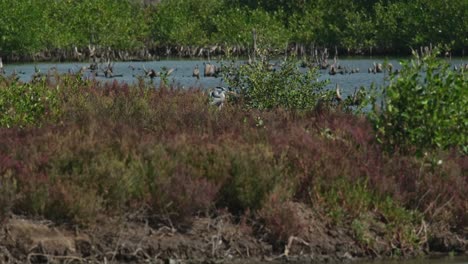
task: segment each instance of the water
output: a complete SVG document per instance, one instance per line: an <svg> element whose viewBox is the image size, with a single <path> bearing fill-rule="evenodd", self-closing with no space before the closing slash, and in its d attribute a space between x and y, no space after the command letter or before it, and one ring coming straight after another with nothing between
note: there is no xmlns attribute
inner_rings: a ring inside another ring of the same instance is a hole
<svg viewBox="0 0 468 264"><path fill-rule="evenodd" d="M459 257L451 257L429 258L419 258L404 260L384 260L364 261L360 261L344 262L342 263L365 264L468 264L468 256L461 256ZM250 264L263 264L267 263L278 264L288 263L284 261L278 260L279 261L265 262L257 262L255 261L246 263ZM294 263L301 264L301 262L291 262ZM311 263L309 262L303 262L306 263Z"/></svg>
<svg viewBox="0 0 468 264"><path fill-rule="evenodd" d="M453 257L435 258L431 259L429 258L425 258L406 260L380 261L360 262L356 262L356 264L468 264L468 258L467 256L464 256L460 257Z"/></svg>
<svg viewBox="0 0 468 264"><path fill-rule="evenodd" d="M98 80L125 82L134 84L137 80L136 76L144 76L143 68L159 71L164 67L168 69L174 68L175 70L169 78L170 83L186 88L190 87L209 88L219 86L226 85L221 78L207 77L203 77L204 64L205 60L163 60L159 61L139 62L115 62L114 67L114 74L123 76L109 79L103 77L102 71L99 72ZM353 93L355 88L363 86L367 88L373 83L379 86L384 84L386 75L382 73L372 74L368 74L368 68L372 66L374 62L379 63L384 63L384 58L351 58L347 59L339 59L339 65L351 68L359 68L361 72L352 74L343 74L329 75L327 70L321 70L320 80L330 79L329 89L333 89L337 83L340 87L342 95L345 97ZM82 67L89 66L89 63L38 63L36 64L13 64L5 65L5 72L8 75L16 71L19 75L21 81L30 81L36 66L42 73L46 73L51 69L55 68L59 73L76 72ZM394 58L386 61L392 63L394 70L400 70L401 66L398 59ZM200 69L201 75L199 80L192 76L192 72L197 64ZM458 65L464 62L462 59L451 60L453 65ZM83 76L91 78L91 72L86 72ZM154 83L159 84L160 78L154 78ZM220 66L222 62L213 62L214 65ZM133 71L131 67L137 68Z"/></svg>

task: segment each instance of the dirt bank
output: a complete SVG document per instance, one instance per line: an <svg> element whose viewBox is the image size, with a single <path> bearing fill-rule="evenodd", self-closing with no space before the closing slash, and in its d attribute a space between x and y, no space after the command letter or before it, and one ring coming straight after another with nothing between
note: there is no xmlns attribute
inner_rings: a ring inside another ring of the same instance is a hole
<svg viewBox="0 0 468 264"><path fill-rule="evenodd" d="M210 263L225 262L229 263L251 261L279 262L287 260L294 261L308 261L340 263L366 258L394 257L397 249L402 254L398 257L408 257L431 253L435 251L467 253L467 239L446 231L438 230L436 234L431 235L432 239L422 243L420 248L407 248L403 245L396 245L394 241L386 241L380 236L381 222L372 222L365 231L376 243L371 247L364 247L356 239L355 235L345 227L333 226L329 220L301 204L291 202L290 207L300 217L296 219L303 228L301 234L291 235L286 244L272 241L267 230L260 221L248 220L236 220L229 214L221 214L213 218L195 217L189 228L177 229L170 226L154 226L134 215L124 219L110 218L102 219L93 227L81 228L55 224L49 221L27 219L17 216L11 216L6 222L0 232L0 263ZM422 232L436 232L436 227L426 226Z"/></svg>

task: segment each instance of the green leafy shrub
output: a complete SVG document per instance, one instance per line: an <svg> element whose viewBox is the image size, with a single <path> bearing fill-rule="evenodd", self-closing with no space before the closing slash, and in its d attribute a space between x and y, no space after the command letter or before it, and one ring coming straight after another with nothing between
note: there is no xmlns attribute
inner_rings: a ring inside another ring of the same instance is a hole
<svg viewBox="0 0 468 264"><path fill-rule="evenodd" d="M380 141L389 147L407 150L414 147L420 151L428 149L439 148L460 147L466 154L468 150L468 87L467 72L451 70L447 63L436 58L437 52L423 57L417 56L409 62L402 62L403 67L399 75L391 75L389 85L384 90L382 109L374 109L370 115L377 130Z"/></svg>
<svg viewBox="0 0 468 264"><path fill-rule="evenodd" d="M263 62L256 62L237 66L233 65L228 66L224 69L226 81L229 85L237 90L244 102L248 107L262 109L270 109L279 107L287 109L294 109L301 110L312 109L316 107L320 101L329 101L331 97L330 91L325 91L326 81L317 81L319 74L315 68L309 69L304 73L300 71L298 66L295 60L284 60L278 69L271 69L271 65Z"/></svg>
<svg viewBox="0 0 468 264"><path fill-rule="evenodd" d="M0 87L0 126L4 127L19 126L36 125L47 118L54 118L59 112L58 105L57 90L59 89L49 88L44 82L26 84L14 83L10 84L5 87Z"/></svg>

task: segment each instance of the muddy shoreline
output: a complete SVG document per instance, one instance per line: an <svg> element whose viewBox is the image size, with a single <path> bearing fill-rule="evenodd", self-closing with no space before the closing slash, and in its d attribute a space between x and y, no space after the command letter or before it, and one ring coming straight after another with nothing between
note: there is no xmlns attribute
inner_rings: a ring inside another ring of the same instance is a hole
<svg viewBox="0 0 468 264"><path fill-rule="evenodd" d="M124 217L101 218L95 226L80 227L54 223L46 220L29 219L14 215L6 220L0 233L0 263L221 263L270 262L268 263L295 262L342 263L364 260L394 258L400 259L443 254L458 254L463 255L468 253L466 234L456 234L444 229L439 225L426 225L424 231L432 238L421 242L418 248L395 244L395 241L386 241L380 236L377 223L365 231L373 235L377 244L367 247L358 241L348 227L334 225L325 217L298 203L291 203L290 207L301 215L301 224L306 223L307 227L301 234L293 234L287 239L287 243L278 243L269 239L269 232L260 221L253 219L237 219L228 213L210 217L194 217L186 228L175 228L169 224L156 226L140 215L128 215Z"/></svg>

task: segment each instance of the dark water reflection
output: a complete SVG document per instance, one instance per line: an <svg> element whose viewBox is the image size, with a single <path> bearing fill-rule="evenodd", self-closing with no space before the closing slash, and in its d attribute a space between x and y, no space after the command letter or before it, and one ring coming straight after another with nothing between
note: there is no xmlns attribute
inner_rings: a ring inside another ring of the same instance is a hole
<svg viewBox="0 0 468 264"><path fill-rule="evenodd" d="M384 261L362 262L356 262L356 264L468 264L468 256L465 256L461 257L455 257L433 258L431 259L425 258L406 260L402 260Z"/></svg>
<svg viewBox="0 0 468 264"><path fill-rule="evenodd" d="M428 258L423 258L404 260L386 260L364 261L357 261L345 262L343 263L360 264L468 264L468 256L462 256L460 257L450 257ZM258 262L252 261L254 262L241 262L247 264L264 264L268 263L272 264L276 264L293 263L298 264L315 263L320 264L320 262L312 262L308 261L302 262L290 262L282 261L262 262ZM240 262L232 262L235 263L242 263Z"/></svg>
<svg viewBox="0 0 468 264"><path fill-rule="evenodd" d="M160 60L162 61L138 62L115 62L114 67L114 74L123 76L110 79L104 78L101 70L99 73L98 80L114 81L132 83L138 82L136 76L144 76L143 67L160 71L164 66L168 69L174 68L175 70L169 78L170 83L186 88L190 87L209 88L225 84L221 78L205 77L201 76L200 81L191 76L195 65L199 65L202 76L204 60ZM349 68L359 68L360 72L352 74L343 74L329 75L327 70L321 70L320 80L330 79L329 88L334 88L336 84L340 85L342 93L345 96L352 94L355 88L363 86L367 88L374 82L377 86L382 85L386 81L385 74L381 73L377 74L369 74L367 69L374 63L382 63L386 60L383 58L352 58L348 59L339 59L340 66L345 66ZM8 76L15 71L19 74L21 81L30 81L36 67L43 73L47 73L50 69L55 68L59 73L76 72L83 66L89 66L88 62L86 63L48 63L26 64L15 64L5 65L5 71ZM394 58L386 61L393 64L395 70L402 68L398 59ZM450 62L454 65L458 65L466 61L458 57ZM85 72L84 77L93 78L90 72ZM160 84L160 78L155 78L153 83ZM219 67L222 63L222 61L212 62ZM133 71L131 67L137 68ZM227 60L223 63L230 63ZM238 62L243 64L243 61Z"/></svg>

